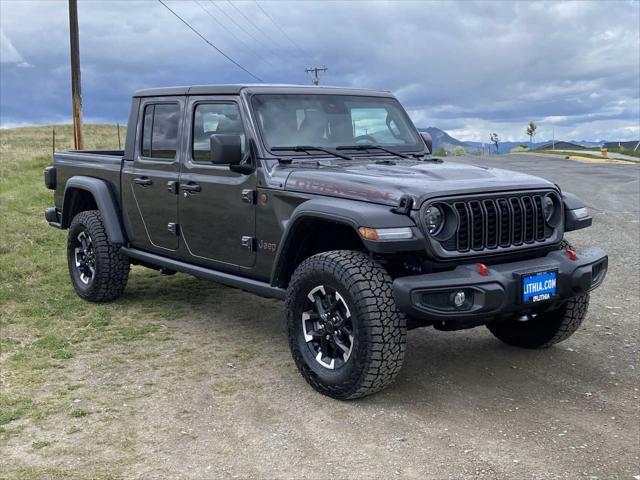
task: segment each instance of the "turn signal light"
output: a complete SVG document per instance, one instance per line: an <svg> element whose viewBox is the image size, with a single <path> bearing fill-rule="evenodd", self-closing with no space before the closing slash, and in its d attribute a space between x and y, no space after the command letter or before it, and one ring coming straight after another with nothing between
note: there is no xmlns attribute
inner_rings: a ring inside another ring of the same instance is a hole
<svg viewBox="0 0 640 480"><path fill-rule="evenodd" d="M382 228L359 227L358 231L363 238L367 240L377 241L394 240L405 240L413 238L413 233L410 227Z"/></svg>
<svg viewBox="0 0 640 480"><path fill-rule="evenodd" d="M379 240L378 232L375 228L363 227L359 227L359 232L363 238L374 241Z"/></svg>

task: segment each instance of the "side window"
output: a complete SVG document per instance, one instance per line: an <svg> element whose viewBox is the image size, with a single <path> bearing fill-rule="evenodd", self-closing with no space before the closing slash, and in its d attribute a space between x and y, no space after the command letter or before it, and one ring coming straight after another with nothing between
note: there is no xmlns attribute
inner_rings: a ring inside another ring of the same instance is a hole
<svg viewBox="0 0 640 480"><path fill-rule="evenodd" d="M180 116L180 106L177 104L150 104L145 107L142 131L142 155L146 157L164 159L175 159L176 153L178 142L178 131Z"/></svg>
<svg viewBox="0 0 640 480"><path fill-rule="evenodd" d="M151 157L151 136L153 125L153 119L154 105L146 105L144 112L144 116L142 132L142 155L145 157Z"/></svg>
<svg viewBox="0 0 640 480"><path fill-rule="evenodd" d="M241 135L242 152L245 153L245 134L241 120L238 106L234 103L218 103L216 104L197 104L194 113L193 122L192 156L195 162L209 163L210 157L210 136L217 133Z"/></svg>

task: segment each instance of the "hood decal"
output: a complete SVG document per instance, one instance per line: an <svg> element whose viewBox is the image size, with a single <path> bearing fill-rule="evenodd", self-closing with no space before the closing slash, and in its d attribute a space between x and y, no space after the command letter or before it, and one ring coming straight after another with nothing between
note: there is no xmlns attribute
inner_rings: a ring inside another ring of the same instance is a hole
<svg viewBox="0 0 640 480"><path fill-rule="evenodd" d="M400 162L396 165L389 165L362 162L346 165L330 165L312 169L306 168L295 168L288 177L285 186L287 190L318 195L338 197L396 206L403 195L408 195L415 199L415 209L426 199L437 196L469 193L506 191L518 189L555 188L553 184L541 178L517 172L458 163L446 162L438 164L419 162Z"/></svg>

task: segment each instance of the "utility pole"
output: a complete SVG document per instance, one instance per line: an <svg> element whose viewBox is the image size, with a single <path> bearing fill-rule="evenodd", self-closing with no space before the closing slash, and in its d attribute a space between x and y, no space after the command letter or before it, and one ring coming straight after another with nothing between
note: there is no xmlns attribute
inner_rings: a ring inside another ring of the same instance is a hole
<svg viewBox="0 0 640 480"><path fill-rule="evenodd" d="M71 73L72 95L73 122L74 138L74 148L77 150L83 150L82 119L81 75L80 70L78 17L77 10L77 0L69 0L69 16L70 38Z"/></svg>
<svg viewBox="0 0 640 480"><path fill-rule="evenodd" d="M312 79L312 83L315 85L319 85L320 78L319 77L319 72L326 72L328 69L325 65L318 67L310 67L305 69L306 74L307 73L311 73L313 74Z"/></svg>
<svg viewBox="0 0 640 480"><path fill-rule="evenodd" d="M555 151L555 129L556 128L552 127L552 150Z"/></svg>

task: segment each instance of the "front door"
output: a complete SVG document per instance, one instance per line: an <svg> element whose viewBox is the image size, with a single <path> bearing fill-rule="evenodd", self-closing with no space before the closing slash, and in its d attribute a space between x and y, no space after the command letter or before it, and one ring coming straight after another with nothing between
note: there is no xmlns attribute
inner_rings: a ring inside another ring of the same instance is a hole
<svg viewBox="0 0 640 480"><path fill-rule="evenodd" d="M179 175L181 155L178 147L183 120L184 98L169 97L165 99L156 98L143 100L140 107L134 159L124 160L121 183L123 202L127 210L126 222L132 245L142 249L162 252L168 250L175 250L179 247L178 226L178 202L177 183Z"/></svg>
<svg viewBox="0 0 640 480"><path fill-rule="evenodd" d="M253 266L255 259L255 212L254 197L256 186L256 173L245 175L233 172L225 165L211 165L210 160L210 136L215 133L237 134L242 138L243 152L247 153L245 132L238 102L226 99L215 100L210 97L190 97L187 103L189 131L185 138L188 143L180 175L180 193L178 203L181 231L185 254L191 262L209 265L214 268L227 269Z"/></svg>

